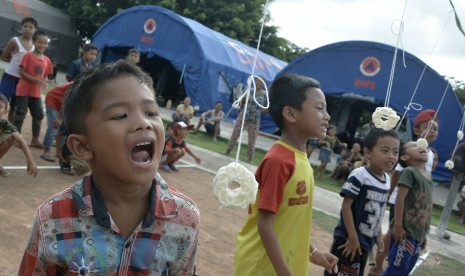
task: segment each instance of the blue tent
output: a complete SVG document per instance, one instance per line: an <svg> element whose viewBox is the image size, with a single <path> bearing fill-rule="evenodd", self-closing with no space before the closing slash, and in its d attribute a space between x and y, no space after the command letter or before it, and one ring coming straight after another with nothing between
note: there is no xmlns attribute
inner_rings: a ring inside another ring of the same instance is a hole
<svg viewBox="0 0 465 276"><path fill-rule="evenodd" d="M371 112L377 107L384 105L395 48L391 46L379 43L364 41L348 41L327 45L311 51L295 59L279 73L295 73L312 77L320 81L324 92L327 97L336 99L328 108L332 122L338 124L338 131L345 130L353 136L363 108ZM457 134L463 114L463 109L457 97L443 77L430 67L427 66L414 98L413 102L422 106L422 110L429 109L437 110L445 91L445 96L441 107L438 113L439 123L439 137L431 146L438 151L439 159L438 167L434 172L434 178L438 180L448 180L450 172L444 165L445 161L449 159L457 140ZM389 106L402 115L412 96L418 81L426 64L410 53L399 50L398 53ZM410 109L407 114L405 139L411 139L411 131L415 117L421 110ZM406 67L404 67L404 53Z"/></svg>
<svg viewBox="0 0 465 276"><path fill-rule="evenodd" d="M225 111L229 110L231 104L230 100L232 91L231 87L239 83L245 84L248 77L251 73L255 54L255 49L210 29L195 21L181 16L167 9L156 6L145 5L133 7L116 14L97 30L92 39L102 50L102 62L113 61L124 57L130 47L138 48L144 56L145 61L141 61L141 66L154 77L154 71L160 70L159 65L163 66L150 59L156 57L168 61L180 76L175 82L182 79L186 95L190 97L194 105L199 105L201 111L211 109L218 100L223 102ZM264 77L267 83L271 83L275 76L287 63L261 52L259 52L255 73ZM261 131L273 132L276 128L268 114L262 121ZM236 113L232 111L232 118Z"/></svg>

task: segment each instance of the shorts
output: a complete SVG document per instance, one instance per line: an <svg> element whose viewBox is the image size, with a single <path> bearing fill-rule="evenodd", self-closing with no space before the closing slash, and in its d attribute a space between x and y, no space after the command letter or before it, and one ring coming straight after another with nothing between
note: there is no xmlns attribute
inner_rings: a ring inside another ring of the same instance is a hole
<svg viewBox="0 0 465 276"><path fill-rule="evenodd" d="M326 271L324 273L325 276L330 275L354 275L352 276L364 275L364 271L367 261L368 257L368 253L362 249L362 255L356 254L353 261L350 261L350 258L345 258L342 254L343 249L338 249L338 247L346 243L347 239L340 237L334 237L334 240L331 246L331 253L339 258L338 263L338 268L339 274L331 274Z"/></svg>
<svg viewBox="0 0 465 276"><path fill-rule="evenodd" d="M329 163L331 162L331 158L332 150L329 148L325 147L321 147L320 152L318 159L319 160L322 162Z"/></svg>
<svg viewBox="0 0 465 276"><path fill-rule="evenodd" d="M205 128L208 134L209 133L214 134L215 126L215 124L207 124L206 123ZM218 131L218 134L220 134L220 128Z"/></svg>
<svg viewBox="0 0 465 276"><path fill-rule="evenodd" d="M307 140L306 144L307 146L311 146L313 148L317 148L318 146L319 139L317 138L311 138Z"/></svg>
<svg viewBox="0 0 465 276"><path fill-rule="evenodd" d="M0 132L0 144L1 144L5 141L10 137L11 137L12 133L6 132Z"/></svg>
<svg viewBox="0 0 465 276"><path fill-rule="evenodd" d="M16 88L19 81L19 78L13 76L6 73L4 73L1 80L0 85L0 93L4 95L10 101L11 98L15 96L16 92Z"/></svg>

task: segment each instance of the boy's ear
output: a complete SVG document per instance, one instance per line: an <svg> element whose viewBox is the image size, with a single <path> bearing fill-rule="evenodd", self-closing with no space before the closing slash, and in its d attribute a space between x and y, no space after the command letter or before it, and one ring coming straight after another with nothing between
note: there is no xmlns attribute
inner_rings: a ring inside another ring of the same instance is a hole
<svg viewBox="0 0 465 276"><path fill-rule="evenodd" d="M400 155L399 158L401 160L405 162L409 159L409 156L406 154L402 154L404 155Z"/></svg>
<svg viewBox="0 0 465 276"><path fill-rule="evenodd" d="M370 156L370 152L371 153L369 149L366 147L364 147L363 150L363 156L367 157L369 160Z"/></svg>
<svg viewBox="0 0 465 276"><path fill-rule="evenodd" d="M72 134L68 136L67 141L67 145L70 151L74 154L76 158L83 160L88 161L93 158L93 154L86 142L86 139L84 135L74 134Z"/></svg>
<svg viewBox="0 0 465 276"><path fill-rule="evenodd" d="M419 137L421 133L420 134L420 129L417 127L416 126L413 130L413 133L417 136Z"/></svg>
<svg viewBox="0 0 465 276"><path fill-rule="evenodd" d="M291 122L289 123L294 123L296 121L295 110L292 108L288 106L285 106L283 109L282 114L285 120Z"/></svg>

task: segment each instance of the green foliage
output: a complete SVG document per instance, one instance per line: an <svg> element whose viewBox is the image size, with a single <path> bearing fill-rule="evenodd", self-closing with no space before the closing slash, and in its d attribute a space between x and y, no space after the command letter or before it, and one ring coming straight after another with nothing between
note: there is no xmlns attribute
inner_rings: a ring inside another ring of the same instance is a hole
<svg viewBox="0 0 465 276"><path fill-rule="evenodd" d="M455 92L458 98L462 105L463 107L465 104L465 82L461 80L458 80L453 77L448 77L446 76L445 78L450 84L452 88Z"/></svg>
<svg viewBox="0 0 465 276"><path fill-rule="evenodd" d="M172 10L181 15L195 20L210 28L242 42L254 48L257 46L265 0L243 0L227 1L205 0L148 0L144 1L138 0L73 0L66 1L58 0L44 0L42 1L60 9L71 16L72 20L79 30L79 34L83 42L91 38L98 28L111 17L121 11L134 6L141 5L157 5ZM289 61L309 50L305 48L301 48L287 40L277 36L278 27L275 26L265 25L260 50L285 61ZM264 23L269 22L270 17L268 13Z"/></svg>

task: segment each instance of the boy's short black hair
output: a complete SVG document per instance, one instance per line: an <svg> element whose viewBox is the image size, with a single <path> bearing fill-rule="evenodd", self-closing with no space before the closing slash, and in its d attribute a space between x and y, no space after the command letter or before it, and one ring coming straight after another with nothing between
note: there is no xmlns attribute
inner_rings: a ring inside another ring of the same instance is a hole
<svg viewBox="0 0 465 276"><path fill-rule="evenodd" d="M363 141L363 146L371 150L376 144L379 139L385 137L391 137L399 140L400 141L399 137L396 131L392 129L390 130L384 130L380 128L373 127L364 138Z"/></svg>
<svg viewBox="0 0 465 276"><path fill-rule="evenodd" d="M30 23L34 25L36 29L38 28L38 24L37 20L32 17L26 17L22 19L21 22L21 26L25 24L26 23Z"/></svg>
<svg viewBox="0 0 465 276"><path fill-rule="evenodd" d="M83 47L83 51L84 53L87 52L91 50L96 50L98 53L99 49L98 46L94 44L90 43L86 44Z"/></svg>
<svg viewBox="0 0 465 276"><path fill-rule="evenodd" d="M117 77L125 75L130 75L135 77L142 83L146 84L149 89L153 92L155 100L155 92L153 89L153 82L151 78L137 66L131 64L124 60L120 60L113 63L104 63L89 69L78 78L73 84L64 100L64 119L65 125L70 134L77 133L82 134L86 133L84 122L92 107L94 99L98 92L100 87L106 82Z"/></svg>
<svg viewBox="0 0 465 276"><path fill-rule="evenodd" d="M140 55L140 51L139 50L135 48L131 48L130 50L129 48L127 55L130 55L132 53L136 53L134 54Z"/></svg>
<svg viewBox="0 0 465 276"><path fill-rule="evenodd" d="M221 101L217 101L216 100L215 105L219 103L223 104L223 102Z"/></svg>
<svg viewBox="0 0 465 276"><path fill-rule="evenodd" d="M271 86L269 98L270 102L269 108L268 110L274 121L281 130L284 125L284 119L282 113L284 107L287 106L300 110L303 102L307 99L307 95L306 91L311 88L320 88L320 83L316 80L305 76L294 74L284 74L277 77L273 82Z"/></svg>
<svg viewBox="0 0 465 276"><path fill-rule="evenodd" d="M9 102L6 96L0 93L0 103L4 103L7 108L8 106L8 102Z"/></svg>
<svg viewBox="0 0 465 276"><path fill-rule="evenodd" d="M33 34L32 39L34 41L35 41L39 38L37 37L44 36L48 37L48 36L45 32L41 31L37 31Z"/></svg>

